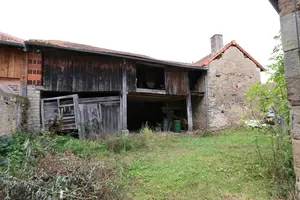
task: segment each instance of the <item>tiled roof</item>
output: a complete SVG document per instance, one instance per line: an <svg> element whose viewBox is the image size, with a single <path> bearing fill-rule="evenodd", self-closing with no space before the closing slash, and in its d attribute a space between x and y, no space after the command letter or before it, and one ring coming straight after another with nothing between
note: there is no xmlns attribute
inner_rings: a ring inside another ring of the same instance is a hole
<svg viewBox="0 0 300 200"><path fill-rule="evenodd" d="M222 48L214 54L210 54L206 56L200 60L193 64L199 67L204 67L206 66L221 54L226 51L229 47L234 46L236 47L242 52L253 62L257 65L257 67L261 69L261 71L265 71L265 68L248 53L239 45L237 44L235 40L234 40L227 44Z"/></svg>
<svg viewBox="0 0 300 200"><path fill-rule="evenodd" d="M24 45L24 40L8 34L4 33L0 31L0 43L1 41L10 44L8 43L15 44L22 46Z"/></svg>
<svg viewBox="0 0 300 200"><path fill-rule="evenodd" d="M193 64L180 62L164 60L157 59L144 55L139 54L120 51L113 50L87 45L57 40L40 40L32 39L30 40L25 42L26 44L33 45L50 47L57 48L61 48L71 50L80 51L84 51L92 53L116 55L117 56L123 56L133 58L138 58L143 59L146 61L159 62L164 64L173 65L177 65L182 67L186 67L199 68Z"/></svg>

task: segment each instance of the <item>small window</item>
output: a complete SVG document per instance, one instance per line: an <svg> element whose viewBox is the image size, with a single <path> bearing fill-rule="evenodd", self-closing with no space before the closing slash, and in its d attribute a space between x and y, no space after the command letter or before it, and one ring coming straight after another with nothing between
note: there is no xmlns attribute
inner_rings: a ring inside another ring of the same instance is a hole
<svg viewBox="0 0 300 200"><path fill-rule="evenodd" d="M36 64L36 60L35 59L33 63Z"/></svg>
<svg viewBox="0 0 300 200"><path fill-rule="evenodd" d="M28 64L32 64L32 59L28 59Z"/></svg>

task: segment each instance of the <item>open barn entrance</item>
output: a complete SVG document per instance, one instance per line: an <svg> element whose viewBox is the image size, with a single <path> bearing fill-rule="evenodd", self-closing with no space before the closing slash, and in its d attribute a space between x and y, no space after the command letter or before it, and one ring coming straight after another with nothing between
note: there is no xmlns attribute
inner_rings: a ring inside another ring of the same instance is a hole
<svg viewBox="0 0 300 200"><path fill-rule="evenodd" d="M128 104L127 111L128 119L127 117L128 130L131 132L136 132L141 129L141 128L146 122L153 130L160 131L168 131L164 122L167 118L166 114L164 113L162 108L164 107L166 108L174 113L174 119L178 120L182 119L186 119L186 97L180 96L150 95L135 93L128 95Z"/></svg>

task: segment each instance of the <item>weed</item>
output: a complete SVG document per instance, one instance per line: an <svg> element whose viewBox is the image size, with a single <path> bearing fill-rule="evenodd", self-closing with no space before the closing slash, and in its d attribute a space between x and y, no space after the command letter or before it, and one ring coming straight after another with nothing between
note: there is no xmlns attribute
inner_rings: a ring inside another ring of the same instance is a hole
<svg viewBox="0 0 300 200"><path fill-rule="evenodd" d="M203 133L202 136L203 137L211 137L212 135L211 131L210 131L206 129Z"/></svg>

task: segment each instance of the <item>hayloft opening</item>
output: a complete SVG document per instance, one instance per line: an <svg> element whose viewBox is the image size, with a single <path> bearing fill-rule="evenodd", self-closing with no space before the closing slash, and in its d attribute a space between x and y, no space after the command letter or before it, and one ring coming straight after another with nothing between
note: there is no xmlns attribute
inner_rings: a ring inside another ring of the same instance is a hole
<svg viewBox="0 0 300 200"><path fill-rule="evenodd" d="M151 89L164 90L165 88L165 71L163 67L155 67L143 64L137 64L136 69L137 88Z"/></svg>

